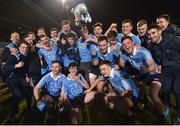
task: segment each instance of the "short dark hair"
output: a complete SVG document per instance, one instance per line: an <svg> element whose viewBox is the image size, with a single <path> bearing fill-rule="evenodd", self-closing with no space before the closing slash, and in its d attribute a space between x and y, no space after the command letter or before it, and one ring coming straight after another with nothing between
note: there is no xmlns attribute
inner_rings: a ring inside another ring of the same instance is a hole
<svg viewBox="0 0 180 126"><path fill-rule="evenodd" d="M129 36L124 36L123 38L122 36L121 42L121 44L124 40L129 39L133 42L132 38Z"/></svg>
<svg viewBox="0 0 180 126"><path fill-rule="evenodd" d="M106 60L102 61L101 61L99 66L106 65L111 66L111 65L110 61Z"/></svg>
<svg viewBox="0 0 180 126"><path fill-rule="evenodd" d="M170 22L170 15L168 14L163 14L159 16L158 15L157 19L163 18Z"/></svg>
<svg viewBox="0 0 180 126"><path fill-rule="evenodd" d="M73 67L77 67L79 65L75 62L71 62L68 67L68 68Z"/></svg>
<svg viewBox="0 0 180 126"><path fill-rule="evenodd" d="M51 64L51 65L57 63L61 66L61 63L57 60L53 60Z"/></svg>
<svg viewBox="0 0 180 126"><path fill-rule="evenodd" d="M76 39L76 35L73 33L68 33L66 36L66 38L71 38L71 37L75 39Z"/></svg>
<svg viewBox="0 0 180 126"><path fill-rule="evenodd" d="M98 38L98 42L106 40L107 42L107 37L105 36L101 36Z"/></svg>
<svg viewBox="0 0 180 126"><path fill-rule="evenodd" d="M109 31L109 33L107 35L108 38L115 37L117 37L118 33L116 31L113 30Z"/></svg>
<svg viewBox="0 0 180 126"><path fill-rule="evenodd" d="M45 28L43 27L38 27L37 32L40 30L46 31L45 30Z"/></svg>
<svg viewBox="0 0 180 126"><path fill-rule="evenodd" d="M24 39L28 37L29 37L29 33L28 33L24 35L23 38Z"/></svg>
<svg viewBox="0 0 180 126"><path fill-rule="evenodd" d="M45 37L49 38L48 37L47 35L42 35L38 38L42 39L41 38Z"/></svg>
<svg viewBox="0 0 180 126"><path fill-rule="evenodd" d="M23 41L19 43L18 47L19 47L23 44L24 44L28 46L29 46L29 43L25 41Z"/></svg>
<svg viewBox="0 0 180 126"><path fill-rule="evenodd" d="M20 37L20 34L18 32L14 31L10 33L10 37L12 34L18 34Z"/></svg>
<svg viewBox="0 0 180 126"><path fill-rule="evenodd" d="M18 32L14 31L13 30L10 34L10 35L13 34L20 34Z"/></svg>
<svg viewBox="0 0 180 126"><path fill-rule="evenodd" d="M58 31L57 28L52 28L51 27L50 32L52 31L56 31L57 32Z"/></svg>
<svg viewBox="0 0 180 126"><path fill-rule="evenodd" d="M85 24L80 25L83 27L87 27L87 25Z"/></svg>
<svg viewBox="0 0 180 126"><path fill-rule="evenodd" d="M148 26L148 30L155 29L160 30L161 28L156 24L152 24Z"/></svg>

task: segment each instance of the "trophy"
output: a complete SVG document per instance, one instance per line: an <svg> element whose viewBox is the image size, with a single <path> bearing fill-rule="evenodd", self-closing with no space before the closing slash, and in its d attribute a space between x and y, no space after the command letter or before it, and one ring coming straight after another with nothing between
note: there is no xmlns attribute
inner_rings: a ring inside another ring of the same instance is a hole
<svg viewBox="0 0 180 126"><path fill-rule="evenodd" d="M88 23L92 22L92 19L85 4L83 3L78 4L75 8L70 9L72 10L71 11L75 17L75 18L78 17L80 18L80 21L85 21L83 22ZM75 21L75 25L79 25L80 22L79 21Z"/></svg>

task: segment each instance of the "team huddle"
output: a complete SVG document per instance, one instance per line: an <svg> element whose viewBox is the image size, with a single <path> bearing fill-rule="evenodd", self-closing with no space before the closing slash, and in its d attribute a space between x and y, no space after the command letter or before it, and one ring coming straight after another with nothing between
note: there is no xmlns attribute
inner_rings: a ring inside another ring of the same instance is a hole
<svg viewBox="0 0 180 126"><path fill-rule="evenodd" d="M123 115L130 117L136 116L136 111L139 103L144 104L141 99L146 99L145 87L149 85L150 95L157 112L157 115L162 123L164 122L169 113L169 98L171 87L175 93L176 103L176 117L173 124L180 124L180 87L177 82L180 82L180 30L178 26L170 22L170 18L168 14L164 14L157 17L155 24L148 25L147 20L140 20L137 24L137 29L138 35L132 34L133 22L129 19L125 19L122 23L122 33L118 33L118 28L116 22L112 24L103 35L103 26L99 21L92 26L93 33L91 35L87 26L81 22L79 17L75 17L75 31L71 30L71 25L69 20L63 20L61 23L61 30L58 32L57 28L51 28L49 37L47 36L44 28L40 26L37 30L37 34L31 31L24 35L22 40L17 32L12 32L10 36L10 42L6 47L1 56L3 63L2 71L5 82L13 95L10 115L13 120L18 112L18 106L22 99L26 98L28 111L32 108L32 98L34 97L38 111L51 111L45 107L57 105L60 111L64 111L64 108L68 108L69 118L72 124L78 124L78 114L83 104L87 104L94 101L97 93L103 94L103 98L105 105Z"/></svg>

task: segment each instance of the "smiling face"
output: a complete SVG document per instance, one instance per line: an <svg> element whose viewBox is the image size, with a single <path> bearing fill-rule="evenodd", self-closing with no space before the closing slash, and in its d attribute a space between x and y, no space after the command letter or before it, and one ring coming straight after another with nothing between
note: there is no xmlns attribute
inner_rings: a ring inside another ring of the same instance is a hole
<svg viewBox="0 0 180 126"><path fill-rule="evenodd" d="M99 26L95 26L97 27L94 27L93 31L96 37L98 37L102 35L102 28Z"/></svg>
<svg viewBox="0 0 180 126"><path fill-rule="evenodd" d="M21 43L19 47L19 51L21 54L26 55L28 51L28 45L24 43Z"/></svg>
<svg viewBox="0 0 180 126"><path fill-rule="evenodd" d="M77 66L71 66L69 69L70 74L75 75L77 74L77 70L78 72Z"/></svg>
<svg viewBox="0 0 180 126"><path fill-rule="evenodd" d="M50 45L50 43L48 37L44 36L45 37L40 38L41 42L45 47L49 47Z"/></svg>
<svg viewBox="0 0 180 126"><path fill-rule="evenodd" d="M57 36L57 31L53 30L55 31L50 31L50 34L52 38L56 38Z"/></svg>
<svg viewBox="0 0 180 126"><path fill-rule="evenodd" d="M24 38L25 41L30 44L31 47L33 44L33 38L29 36L26 36L28 37Z"/></svg>
<svg viewBox="0 0 180 126"><path fill-rule="evenodd" d="M46 35L44 30L43 29L39 29L37 32L37 36L39 36L39 37L43 35Z"/></svg>
<svg viewBox="0 0 180 126"><path fill-rule="evenodd" d="M82 28L83 32L89 34L89 31L87 26L82 26Z"/></svg>
<svg viewBox="0 0 180 126"><path fill-rule="evenodd" d="M148 38L149 38L151 42L155 44L159 42L162 38L161 33L163 32L160 30L158 30L154 28L153 28L149 30L148 31Z"/></svg>
<svg viewBox="0 0 180 126"><path fill-rule="evenodd" d="M122 31L123 35L127 36L127 35L131 33L132 28L133 28L130 23L123 23L122 26Z"/></svg>
<svg viewBox="0 0 180 126"><path fill-rule="evenodd" d="M104 64L100 66L100 70L101 74L105 77L109 77L110 75L111 70L111 66L107 65L108 64Z"/></svg>
<svg viewBox="0 0 180 126"><path fill-rule="evenodd" d="M158 18L156 21L157 25L161 28L162 31L166 31L165 30L168 26L169 25L169 21L164 18Z"/></svg>
<svg viewBox="0 0 180 126"><path fill-rule="evenodd" d="M144 36L146 34L147 30L147 24L144 24L144 25L137 27L137 29L139 36Z"/></svg>
<svg viewBox="0 0 180 126"><path fill-rule="evenodd" d="M74 45L76 41L75 42L75 38L71 37L69 37L68 36L67 41L69 44L70 45Z"/></svg>
<svg viewBox="0 0 180 126"><path fill-rule="evenodd" d="M69 33L71 28L70 25L71 24L65 24L63 25L62 26L62 31L66 34L68 34Z"/></svg>
<svg viewBox="0 0 180 126"><path fill-rule="evenodd" d="M108 51L108 42L105 40L101 41L98 42L98 46L100 50L103 54L106 54Z"/></svg>
<svg viewBox="0 0 180 126"><path fill-rule="evenodd" d="M52 63L52 71L53 75L58 75L60 73L61 67L59 63Z"/></svg>
<svg viewBox="0 0 180 126"><path fill-rule="evenodd" d="M117 43L117 37L111 37L107 39L109 40L108 41L110 45L116 45Z"/></svg>
<svg viewBox="0 0 180 126"><path fill-rule="evenodd" d="M10 39L14 44L18 43L20 39L20 35L16 32L15 32L11 34Z"/></svg>
<svg viewBox="0 0 180 126"><path fill-rule="evenodd" d="M133 41L130 39L128 38L122 41L122 46L126 53L131 54L133 53L134 45Z"/></svg>
<svg viewBox="0 0 180 126"><path fill-rule="evenodd" d="M29 37L33 38L31 39L33 40L37 39L36 38L35 34L29 34Z"/></svg>

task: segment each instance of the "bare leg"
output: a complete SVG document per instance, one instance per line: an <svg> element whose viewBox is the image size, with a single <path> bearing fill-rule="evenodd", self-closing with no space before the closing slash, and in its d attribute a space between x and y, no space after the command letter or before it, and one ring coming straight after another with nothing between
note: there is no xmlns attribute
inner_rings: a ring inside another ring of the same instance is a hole
<svg viewBox="0 0 180 126"><path fill-rule="evenodd" d="M119 110L117 111L124 115L130 116L134 114L131 110L132 106L133 108L133 103L128 97L124 97L124 98L118 100L114 102L115 105L114 106L116 110Z"/></svg>
<svg viewBox="0 0 180 126"><path fill-rule="evenodd" d="M46 95L43 97L43 101L47 102L48 103L52 103L53 101L52 97L48 95Z"/></svg>
<svg viewBox="0 0 180 126"><path fill-rule="evenodd" d="M100 83L98 83L97 88L98 93L99 92L103 92L103 89L105 85L105 82L104 81L100 81Z"/></svg>
<svg viewBox="0 0 180 126"><path fill-rule="evenodd" d="M109 94L105 96L104 99L106 106L107 104L109 108L115 110L117 110L120 114L130 116L134 114L135 113L131 112L131 108L133 107L133 102L128 97L124 97L120 98L120 97L116 95L116 97L113 93L113 95L109 95Z"/></svg>
<svg viewBox="0 0 180 126"><path fill-rule="evenodd" d="M70 120L72 124L78 124L78 116L79 110L80 109L71 107L70 110L69 114Z"/></svg>
<svg viewBox="0 0 180 126"><path fill-rule="evenodd" d="M160 94L161 87L161 83L158 81L153 81L151 84L151 96L153 100L155 106L158 112L161 113L164 111L164 105L159 96Z"/></svg>
<svg viewBox="0 0 180 126"><path fill-rule="evenodd" d="M92 86L95 81L97 77L97 75L90 73L89 72L89 76L90 86Z"/></svg>
<svg viewBox="0 0 180 126"><path fill-rule="evenodd" d="M84 102L86 104L90 102L94 99L96 92L94 91L92 91L90 92L85 95Z"/></svg>

